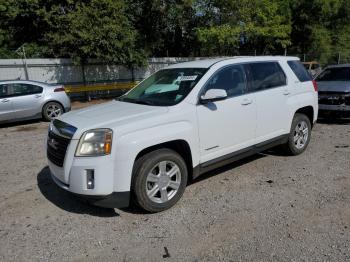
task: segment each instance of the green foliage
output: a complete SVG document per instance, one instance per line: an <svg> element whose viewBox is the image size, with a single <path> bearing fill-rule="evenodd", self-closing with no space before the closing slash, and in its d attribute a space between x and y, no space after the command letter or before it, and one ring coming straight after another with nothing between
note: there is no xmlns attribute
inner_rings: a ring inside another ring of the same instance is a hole
<svg viewBox="0 0 350 262"><path fill-rule="evenodd" d="M145 56L143 50L136 46L137 38L137 32L134 28L125 10L125 4L123 0L83 0L79 1L67 0L56 1L52 0L9 0L0 4L1 17L4 21L0 27L0 38L1 44L0 55L7 56L12 53L16 57L14 50L24 45L28 57L70 57L79 63L84 62L89 58L97 58L109 63L116 63L129 66L145 64Z"/></svg>
<svg viewBox="0 0 350 262"><path fill-rule="evenodd" d="M128 65L137 64L142 64L144 61L144 57L141 51L137 49L135 44L137 33L133 28L125 12L125 5L123 1L107 0L92 0L87 2L78 2L72 1L63 9L61 5L53 6L48 14L47 22L52 30L45 35L48 45L51 49L54 56L66 56L74 58L79 62L84 62L89 58L98 58L109 63L116 63Z"/></svg>
<svg viewBox="0 0 350 262"><path fill-rule="evenodd" d="M290 51L297 53L305 54L310 54L311 59L316 59L324 64L337 62L339 53L343 56L350 58L350 28L350 2L347 0L292 0L291 7L293 20L291 37L293 49Z"/></svg>
<svg viewBox="0 0 350 262"><path fill-rule="evenodd" d="M278 49L283 49L290 45L290 33L291 29L290 14L286 5L282 1L276 0L272 1L268 0L234 0L232 1L210 1L213 8L211 9L213 13L208 15L212 19L210 27L203 27L198 29L198 37L200 41L211 54L221 54L230 55L243 53L249 50L256 50L260 53L264 53Z"/></svg>
<svg viewBox="0 0 350 262"><path fill-rule="evenodd" d="M21 48L25 48L27 57L70 57L81 64L89 58L96 58L109 63L116 63L131 66L144 64L147 56L207 56L261 54L283 54L286 49L289 54L308 54L308 60L316 59L323 63L337 63L339 53L344 57L350 57L350 1L346 0L166 0L41 0L0 0L0 58L22 57Z"/></svg>

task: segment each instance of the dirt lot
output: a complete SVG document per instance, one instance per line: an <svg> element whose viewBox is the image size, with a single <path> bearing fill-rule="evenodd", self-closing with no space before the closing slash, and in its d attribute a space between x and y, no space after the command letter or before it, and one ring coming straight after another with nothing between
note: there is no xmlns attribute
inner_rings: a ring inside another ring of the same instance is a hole
<svg viewBox="0 0 350 262"><path fill-rule="evenodd" d="M258 155L204 175L188 187L182 200L171 210L157 214L144 214L134 207L122 210L104 209L84 204L57 187L50 179L44 150L48 124L38 121L7 126L0 129L0 261L40 261L44 260L65 261L161 261L221 261L350 261L350 122L334 123L319 123L314 130L312 140L308 149L302 156L287 157L273 151Z"/></svg>

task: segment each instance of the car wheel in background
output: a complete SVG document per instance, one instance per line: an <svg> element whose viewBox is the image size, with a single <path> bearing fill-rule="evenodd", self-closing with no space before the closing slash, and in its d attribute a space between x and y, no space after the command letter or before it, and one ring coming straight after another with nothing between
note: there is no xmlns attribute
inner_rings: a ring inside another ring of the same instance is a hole
<svg viewBox="0 0 350 262"><path fill-rule="evenodd" d="M53 119L54 119L63 114L64 112L62 105L56 102L48 102L48 103L44 105L43 110L43 116L45 120L50 121Z"/></svg>

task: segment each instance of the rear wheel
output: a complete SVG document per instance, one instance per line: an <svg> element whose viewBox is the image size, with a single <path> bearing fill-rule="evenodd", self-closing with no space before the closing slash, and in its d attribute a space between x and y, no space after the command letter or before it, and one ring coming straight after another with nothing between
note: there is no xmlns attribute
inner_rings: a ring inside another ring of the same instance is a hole
<svg viewBox="0 0 350 262"><path fill-rule="evenodd" d="M45 105L43 108L43 117L46 119L44 120L50 121L56 118L62 114L63 114L64 111L62 105L56 102L50 102L46 104Z"/></svg>
<svg viewBox="0 0 350 262"><path fill-rule="evenodd" d="M158 212L163 211L175 205L184 193L187 182L188 174L186 164L182 157L174 151L169 149L159 149L143 156L136 161L133 175L132 190L134 199L140 207L149 212Z"/></svg>
<svg viewBox="0 0 350 262"><path fill-rule="evenodd" d="M305 151L309 143L311 136L311 124L309 119L306 115L297 113L294 117L291 127L290 133L288 138L288 142L284 146L286 151L290 154L292 155L296 155L300 154Z"/></svg>

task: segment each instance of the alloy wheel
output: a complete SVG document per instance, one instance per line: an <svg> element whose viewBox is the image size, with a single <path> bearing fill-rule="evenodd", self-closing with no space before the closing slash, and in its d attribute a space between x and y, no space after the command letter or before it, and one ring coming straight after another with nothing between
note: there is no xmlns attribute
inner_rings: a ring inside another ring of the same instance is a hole
<svg viewBox="0 0 350 262"><path fill-rule="evenodd" d="M52 119L53 119L61 115L62 113L62 111L61 107L55 104L50 104L46 109L46 113L49 118Z"/></svg>
<svg viewBox="0 0 350 262"><path fill-rule="evenodd" d="M309 129L307 123L304 121L300 121L296 126L294 131L294 135L293 139L295 147L298 149L302 149L306 144L308 139L309 133Z"/></svg>
<svg viewBox="0 0 350 262"><path fill-rule="evenodd" d="M152 202L159 203L164 203L168 201L175 196L179 189L181 181L181 172L179 166L175 163L171 161L161 161L154 166L151 170L147 176L146 181L146 189L147 195Z"/></svg>

